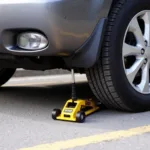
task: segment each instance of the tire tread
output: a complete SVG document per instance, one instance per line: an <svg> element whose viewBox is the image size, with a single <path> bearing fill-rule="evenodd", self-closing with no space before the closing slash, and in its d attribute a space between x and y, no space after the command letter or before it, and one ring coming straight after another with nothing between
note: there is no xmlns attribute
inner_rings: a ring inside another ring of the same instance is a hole
<svg viewBox="0 0 150 150"><path fill-rule="evenodd" d="M87 77L91 88L93 92L96 96L106 107L110 108L117 109L125 111L132 111L129 107L124 104L114 87L110 69L110 54L109 50L111 46L110 43L110 35L111 37L113 27L118 14L121 9L126 1L127 0L119 0L116 4L112 9L109 16L108 21L106 32L105 32L103 44L102 51L100 58L100 59L96 65L92 69L88 69L87 72Z"/></svg>

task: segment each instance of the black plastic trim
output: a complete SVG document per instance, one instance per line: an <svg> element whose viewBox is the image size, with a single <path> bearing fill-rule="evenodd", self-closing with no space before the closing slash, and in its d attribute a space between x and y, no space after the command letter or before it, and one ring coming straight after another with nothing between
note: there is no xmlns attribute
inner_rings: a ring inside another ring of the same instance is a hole
<svg viewBox="0 0 150 150"><path fill-rule="evenodd" d="M64 58L64 60L67 66L70 67L85 68L89 68L93 66L97 61L100 55L102 44L103 39L104 35L105 28L107 20L106 18L102 18L97 25L93 33L89 39L85 42L83 46L78 49L72 56Z"/></svg>

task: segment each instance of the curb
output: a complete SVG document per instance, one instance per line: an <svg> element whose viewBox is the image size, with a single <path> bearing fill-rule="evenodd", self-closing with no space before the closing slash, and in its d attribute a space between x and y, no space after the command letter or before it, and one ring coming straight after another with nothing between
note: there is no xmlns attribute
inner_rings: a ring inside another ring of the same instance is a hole
<svg viewBox="0 0 150 150"><path fill-rule="evenodd" d="M45 76L41 76L25 77L21 77L13 78L7 82L4 86L6 87L7 86L14 86L12 87L17 86L41 86L45 85L43 86L50 85L58 85L71 84L72 82L72 78L70 74L64 74L62 75L55 75ZM87 78L86 78L85 74L75 74L76 79L76 83L83 83L87 82Z"/></svg>
<svg viewBox="0 0 150 150"><path fill-rule="evenodd" d="M61 69L55 69L43 71L28 70L21 69L17 69L17 70L13 77L25 77L40 76L44 76L57 75L70 74L70 71Z"/></svg>

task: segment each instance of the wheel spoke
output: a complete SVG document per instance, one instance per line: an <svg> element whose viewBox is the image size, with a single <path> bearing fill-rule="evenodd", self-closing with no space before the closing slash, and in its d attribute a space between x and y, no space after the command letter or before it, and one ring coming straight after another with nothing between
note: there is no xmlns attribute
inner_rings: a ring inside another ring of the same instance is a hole
<svg viewBox="0 0 150 150"><path fill-rule="evenodd" d="M122 50L122 55L124 58L125 63L124 67L126 75L127 78L129 82L134 88L134 89L143 94L150 94L150 48L150 11L148 11L144 10L146 11L142 11L135 15L132 20L131 20L127 29L126 32L127 33L124 39ZM126 57L128 56L135 56L133 57ZM134 63L132 62L135 61ZM133 36L134 34L134 38Z"/></svg>
<svg viewBox="0 0 150 150"><path fill-rule="evenodd" d="M136 55L141 54L141 49L138 47L137 47L124 43L123 46L123 54L124 58L126 56Z"/></svg>
<svg viewBox="0 0 150 150"><path fill-rule="evenodd" d="M150 12L146 12L144 16L142 18L144 21L145 26L144 37L147 41L148 42L148 46L150 46Z"/></svg>
<svg viewBox="0 0 150 150"><path fill-rule="evenodd" d="M137 74L139 70L142 66L144 62L144 58L139 58L141 59L137 59L135 63L134 63L130 69L126 69L126 71L127 77L131 84L132 83L133 83L134 80L136 75L137 75Z"/></svg>
<svg viewBox="0 0 150 150"><path fill-rule="evenodd" d="M140 90L140 91L144 93L149 92L149 61L144 67L142 70L142 78L141 82L138 86L138 87Z"/></svg>
<svg viewBox="0 0 150 150"><path fill-rule="evenodd" d="M145 44L144 35L143 35L140 27L136 17L134 17L131 22L129 26L129 31L133 32L137 41L137 43L141 48L145 48Z"/></svg>

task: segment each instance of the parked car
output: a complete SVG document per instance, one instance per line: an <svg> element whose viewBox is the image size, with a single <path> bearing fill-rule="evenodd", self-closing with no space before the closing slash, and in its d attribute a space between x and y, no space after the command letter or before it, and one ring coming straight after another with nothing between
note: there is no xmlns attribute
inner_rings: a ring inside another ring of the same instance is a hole
<svg viewBox="0 0 150 150"><path fill-rule="evenodd" d="M17 68L21 68L33 70L45 70L57 68L70 69L74 68L76 72L86 73L89 84L98 101L100 101L108 107L121 110L136 112L149 110L150 106L150 80L149 76L150 60L150 0L0 0L0 65L1 69L0 74L0 84L2 85L8 81L12 76Z"/></svg>

